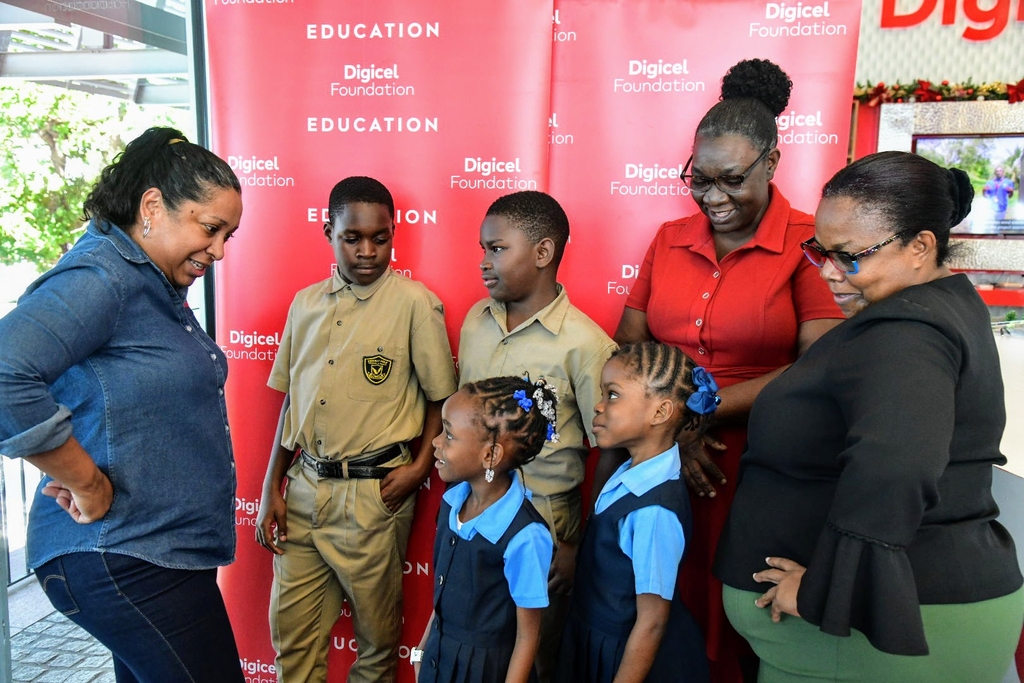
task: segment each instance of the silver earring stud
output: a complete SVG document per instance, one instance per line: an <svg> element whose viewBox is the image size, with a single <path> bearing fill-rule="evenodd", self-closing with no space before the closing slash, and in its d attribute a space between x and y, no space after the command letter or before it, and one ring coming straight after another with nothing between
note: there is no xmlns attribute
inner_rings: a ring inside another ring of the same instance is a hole
<svg viewBox="0 0 1024 683"><path fill-rule="evenodd" d="M491 468L487 468L485 471L485 481L489 483L493 482L494 476L494 470Z"/></svg>
<svg viewBox="0 0 1024 683"><path fill-rule="evenodd" d="M150 217L145 217L143 221L143 230L142 234L143 238L146 238L150 232L152 227Z"/></svg>

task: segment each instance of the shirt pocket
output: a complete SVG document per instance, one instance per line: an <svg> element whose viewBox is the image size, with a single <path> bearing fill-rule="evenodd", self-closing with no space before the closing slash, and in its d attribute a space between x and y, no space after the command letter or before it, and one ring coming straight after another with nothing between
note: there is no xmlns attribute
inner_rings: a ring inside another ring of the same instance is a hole
<svg viewBox="0 0 1024 683"><path fill-rule="evenodd" d="M353 344L346 378L346 382L349 399L360 401L392 401L398 396L399 392L407 390L409 379L409 364L408 351L406 347L372 344Z"/></svg>
<svg viewBox="0 0 1024 683"><path fill-rule="evenodd" d="M564 397L570 394L570 383L567 379L553 375L548 375L529 370L523 367L519 367L516 372L516 376L525 378L528 374L531 384L543 379L546 383L554 387L556 396L558 400L556 404L556 416L559 423L564 421L561 414L558 410Z"/></svg>

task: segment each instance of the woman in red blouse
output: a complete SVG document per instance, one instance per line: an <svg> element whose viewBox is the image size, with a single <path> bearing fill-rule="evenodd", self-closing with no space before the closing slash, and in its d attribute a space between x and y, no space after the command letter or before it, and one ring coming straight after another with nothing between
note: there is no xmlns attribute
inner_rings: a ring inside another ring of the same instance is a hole
<svg viewBox="0 0 1024 683"><path fill-rule="evenodd" d="M843 317L827 289L799 247L814 234L813 216L793 209L771 181L780 159L775 118L787 106L792 83L780 68L767 60L745 60L732 67L723 80L722 100L708 111L696 130L692 156L682 175L701 213L663 224L652 242L625 307L614 339L621 344L653 339L679 347L712 373L721 386L721 403L707 444L716 452L711 458L700 445L683 453L683 473L692 492L694 527L679 583L683 599L704 628L713 683L737 683L756 679L756 657L727 621L722 605L721 583L710 574L716 546L734 495L739 458L745 446L747 413L760 390Z"/></svg>

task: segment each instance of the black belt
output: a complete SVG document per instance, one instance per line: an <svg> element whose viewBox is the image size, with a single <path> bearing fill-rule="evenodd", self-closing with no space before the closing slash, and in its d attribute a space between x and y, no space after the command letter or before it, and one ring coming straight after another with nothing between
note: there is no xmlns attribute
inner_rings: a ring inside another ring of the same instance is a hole
<svg viewBox="0 0 1024 683"><path fill-rule="evenodd" d="M396 444L384 451L371 457L357 460L351 465L349 459L338 461L330 461L318 460L303 450L300 456L304 465L315 470L319 478L370 479L383 479L395 468L378 466L382 464L388 462L399 456L402 452L400 446Z"/></svg>

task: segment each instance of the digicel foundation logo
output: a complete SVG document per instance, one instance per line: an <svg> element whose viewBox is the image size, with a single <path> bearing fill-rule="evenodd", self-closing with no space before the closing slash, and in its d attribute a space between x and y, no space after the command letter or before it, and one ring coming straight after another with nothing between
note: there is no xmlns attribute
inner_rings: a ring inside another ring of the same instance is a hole
<svg viewBox="0 0 1024 683"><path fill-rule="evenodd" d="M627 73L630 78L614 78L613 83L613 92L634 93L704 92L707 86L703 81L687 78L690 74L688 59L678 60L656 59L658 60L636 59L628 60Z"/></svg>
<svg viewBox="0 0 1024 683"><path fill-rule="evenodd" d="M273 361L276 357L276 352L280 344L280 333L264 334L257 331L229 330L229 344L221 347L228 359L247 360Z"/></svg>
<svg viewBox="0 0 1024 683"><path fill-rule="evenodd" d="M278 173L281 169L277 156L265 157L254 155L228 155L227 160L231 169L235 171L241 185L248 187L295 187L295 178Z"/></svg>
<svg viewBox="0 0 1024 683"><path fill-rule="evenodd" d="M681 181L681 176L683 169L683 164L637 163L625 163L622 180L612 180L610 184L610 194L621 196L688 196L691 192Z"/></svg>
<svg viewBox="0 0 1024 683"><path fill-rule="evenodd" d="M272 662L263 662L260 658L254 659L240 658L240 666L245 676L246 683L277 683L276 668Z"/></svg>
<svg viewBox="0 0 1024 683"><path fill-rule="evenodd" d="M549 119L549 137L548 139L549 145L574 145L574 136L570 133L560 130L562 124L559 121L558 112L553 112Z"/></svg>
<svg viewBox="0 0 1024 683"><path fill-rule="evenodd" d="M552 42L573 42L577 40L577 35L575 31L563 27L563 15L561 9L555 9L552 18Z"/></svg>
<svg viewBox="0 0 1024 683"><path fill-rule="evenodd" d="M772 23L750 22L748 37L769 38L848 35L848 28L846 24L833 22L828 0L818 3L802 3L768 2L765 6L765 20Z"/></svg>
<svg viewBox="0 0 1024 683"><path fill-rule="evenodd" d="M537 180L522 178L518 175L511 175L522 173L521 159L517 157L510 159L493 157L486 159L479 157L464 157L462 172L468 175L450 175L450 189L469 190L494 190L511 191L538 190Z"/></svg>
<svg viewBox="0 0 1024 683"><path fill-rule="evenodd" d="M345 97L359 96L388 97L402 97L415 95L414 86L396 83L400 80L399 67L397 63L379 66L372 63L368 65L358 64L343 64L342 71L342 81L335 81L330 83L330 95Z"/></svg>
<svg viewBox="0 0 1024 683"><path fill-rule="evenodd" d="M798 113L792 110L781 115L776 118L780 144L797 145L817 144L822 145L837 145L839 141L838 134L820 130L824 125L821 111Z"/></svg>

